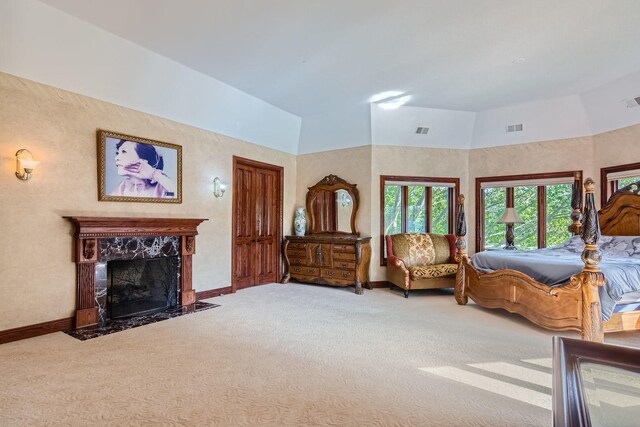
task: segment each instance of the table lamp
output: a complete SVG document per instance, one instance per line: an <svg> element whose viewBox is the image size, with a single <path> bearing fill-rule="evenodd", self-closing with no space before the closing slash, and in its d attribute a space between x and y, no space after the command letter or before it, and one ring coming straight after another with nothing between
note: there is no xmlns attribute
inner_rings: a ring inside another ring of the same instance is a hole
<svg viewBox="0 0 640 427"><path fill-rule="evenodd" d="M513 250L517 249L514 243L514 224L520 224L524 222L513 207L507 208L504 213L498 222L500 224L507 224L506 237L506 245L503 249L509 250Z"/></svg>

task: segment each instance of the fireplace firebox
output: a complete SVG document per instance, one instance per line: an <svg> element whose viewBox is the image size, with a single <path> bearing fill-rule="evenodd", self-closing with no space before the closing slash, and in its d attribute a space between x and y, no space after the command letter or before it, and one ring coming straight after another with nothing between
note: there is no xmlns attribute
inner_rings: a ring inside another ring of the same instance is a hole
<svg viewBox="0 0 640 427"><path fill-rule="evenodd" d="M178 275L179 257L167 257L163 258L112 261L107 263L107 318L111 320L152 313L177 306L178 302Z"/></svg>

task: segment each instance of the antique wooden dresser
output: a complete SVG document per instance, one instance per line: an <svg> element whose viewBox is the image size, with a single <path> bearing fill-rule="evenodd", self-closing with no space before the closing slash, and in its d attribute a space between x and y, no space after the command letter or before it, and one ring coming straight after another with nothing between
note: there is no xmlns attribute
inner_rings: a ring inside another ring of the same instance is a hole
<svg viewBox="0 0 640 427"><path fill-rule="evenodd" d="M283 251L285 263L285 273L282 282L286 283L291 280L304 283L313 283L344 287L354 285L356 294L362 294L362 285L370 289L369 272L371 253L370 237L360 237L356 229L356 219L359 201L359 194L355 184L351 184L334 175L329 175L308 190L306 201L307 212L309 216L309 226L307 236L286 236L283 245Z"/></svg>
<svg viewBox="0 0 640 427"><path fill-rule="evenodd" d="M336 286L344 286L355 285L355 294L362 294L362 285L370 289L369 274L369 268L371 253L370 237L313 235L307 236L286 236L284 241L285 275L282 283L287 283L290 279L298 282L324 284Z"/></svg>

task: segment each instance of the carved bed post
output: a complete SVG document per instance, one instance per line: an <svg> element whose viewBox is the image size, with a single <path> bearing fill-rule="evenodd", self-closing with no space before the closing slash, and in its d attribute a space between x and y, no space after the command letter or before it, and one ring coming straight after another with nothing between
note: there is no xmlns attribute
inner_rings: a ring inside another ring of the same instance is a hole
<svg viewBox="0 0 640 427"><path fill-rule="evenodd" d="M582 339L592 341L603 342L604 338L602 315L599 294L599 287L605 285L605 278L598 266L601 260L601 255L597 245L600 234L600 229L597 210L595 206L594 193L594 182L591 178L587 178L584 185L586 191L585 202L584 221L582 225L582 236L585 246L582 257L585 267L573 280L581 281L582 297Z"/></svg>
<svg viewBox="0 0 640 427"><path fill-rule="evenodd" d="M582 217L582 199L581 172L574 172L574 182L572 188L572 192L571 205L573 210L570 216L572 223L567 229L574 235L580 235L582 231L582 225L581 221Z"/></svg>
<svg viewBox="0 0 640 427"><path fill-rule="evenodd" d="M465 237L467 232L466 225L466 221L464 207L465 196L461 194L458 197L458 209L455 227L456 237L456 253L455 260L458 264L458 269L456 275L454 294L456 300L459 305L465 305L468 301L468 297L464 294L465 264L466 259L468 258L466 250L466 242Z"/></svg>

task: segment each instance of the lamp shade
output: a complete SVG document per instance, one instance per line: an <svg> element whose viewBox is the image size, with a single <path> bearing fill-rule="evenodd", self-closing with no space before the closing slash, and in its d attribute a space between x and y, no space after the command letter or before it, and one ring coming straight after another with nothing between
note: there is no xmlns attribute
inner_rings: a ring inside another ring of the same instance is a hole
<svg viewBox="0 0 640 427"><path fill-rule="evenodd" d="M524 222L518 214L515 208L506 208L505 212L504 213L498 222L500 224L509 224L524 223Z"/></svg>
<svg viewBox="0 0 640 427"><path fill-rule="evenodd" d="M31 170L35 169L40 162L32 159L23 158L19 158L18 161L19 161L22 168L25 169Z"/></svg>

